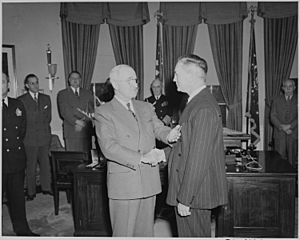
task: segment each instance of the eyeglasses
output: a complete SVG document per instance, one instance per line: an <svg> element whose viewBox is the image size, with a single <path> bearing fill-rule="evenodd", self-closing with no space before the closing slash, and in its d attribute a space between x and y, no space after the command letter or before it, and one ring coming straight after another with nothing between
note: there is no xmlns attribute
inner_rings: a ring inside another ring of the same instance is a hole
<svg viewBox="0 0 300 240"><path fill-rule="evenodd" d="M129 83L133 82L138 83L138 78L128 78L130 79L125 80Z"/></svg>

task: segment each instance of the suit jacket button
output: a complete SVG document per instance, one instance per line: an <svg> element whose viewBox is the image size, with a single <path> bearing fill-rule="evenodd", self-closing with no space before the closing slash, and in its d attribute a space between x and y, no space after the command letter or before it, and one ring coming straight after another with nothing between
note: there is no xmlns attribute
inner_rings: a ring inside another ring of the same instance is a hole
<svg viewBox="0 0 300 240"><path fill-rule="evenodd" d="M21 148L22 147L18 147L19 151Z"/></svg>
<svg viewBox="0 0 300 240"><path fill-rule="evenodd" d="M6 128L2 129L5 131L6 131Z"/></svg>
<svg viewBox="0 0 300 240"><path fill-rule="evenodd" d="M5 141L8 142L8 138L6 138Z"/></svg>
<svg viewBox="0 0 300 240"><path fill-rule="evenodd" d="M10 152L10 149L5 150L8 152Z"/></svg>
<svg viewBox="0 0 300 240"><path fill-rule="evenodd" d="M19 137L16 138L19 140Z"/></svg>
<svg viewBox="0 0 300 240"><path fill-rule="evenodd" d="M181 153L178 153L178 156L181 157Z"/></svg>
<svg viewBox="0 0 300 240"><path fill-rule="evenodd" d="M18 126L15 126L16 129L18 129Z"/></svg>

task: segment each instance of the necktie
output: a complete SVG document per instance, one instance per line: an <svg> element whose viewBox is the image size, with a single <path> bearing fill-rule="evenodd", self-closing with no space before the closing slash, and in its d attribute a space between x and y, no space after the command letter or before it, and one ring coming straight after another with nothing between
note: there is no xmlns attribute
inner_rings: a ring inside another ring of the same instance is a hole
<svg viewBox="0 0 300 240"><path fill-rule="evenodd" d="M37 93L35 93L34 96L34 100L37 104L38 102Z"/></svg>
<svg viewBox="0 0 300 240"><path fill-rule="evenodd" d="M137 120L135 113L133 112L131 108L130 103L127 103L127 108L129 112L133 115L133 117Z"/></svg>
<svg viewBox="0 0 300 240"><path fill-rule="evenodd" d="M75 94L78 98L79 95L77 87L75 90Z"/></svg>

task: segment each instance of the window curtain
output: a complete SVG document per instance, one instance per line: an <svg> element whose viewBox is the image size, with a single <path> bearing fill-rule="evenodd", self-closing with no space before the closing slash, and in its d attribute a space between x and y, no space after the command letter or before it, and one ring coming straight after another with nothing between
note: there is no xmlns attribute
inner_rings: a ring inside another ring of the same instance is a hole
<svg viewBox="0 0 300 240"><path fill-rule="evenodd" d="M62 38L64 62L65 74L65 81L68 86L68 76L71 71L75 70L81 73L82 77L81 87L88 89L90 88L91 81L94 69L96 58L100 28L100 24L104 22L105 14L104 16L105 4L103 3L61 3L61 12L60 12L62 28Z"/></svg>
<svg viewBox="0 0 300 240"><path fill-rule="evenodd" d="M202 15L208 25L209 36L215 65L218 78L223 95L228 108L228 116L226 122L226 127L240 131L242 130L242 66L243 20L247 15L247 8L246 3L204 3L201 5Z"/></svg>
<svg viewBox="0 0 300 240"><path fill-rule="evenodd" d="M242 45L243 25L243 21L236 22L238 23L224 24L208 24L209 35L214 61L219 82L228 110L228 116L226 120L226 127L240 131L242 130Z"/></svg>
<svg viewBox="0 0 300 240"><path fill-rule="evenodd" d="M160 3L160 12L162 13L163 43L163 64L165 92L168 98L175 115L180 111L184 104L181 102L185 100L185 95L178 92L176 86L173 81L175 65L179 57L186 54L192 54L194 50L198 24L201 20L200 13L200 3L166 3Z"/></svg>
<svg viewBox="0 0 300 240"><path fill-rule="evenodd" d="M109 28L116 64L126 64L132 67L136 72L138 80L139 88L140 89L137 96L138 99L143 100L144 78L143 41L143 25L150 20L149 16L149 12L147 3L142 2L138 3L130 3L108 3L108 14L107 23L109 24Z"/></svg>
<svg viewBox="0 0 300 240"><path fill-rule="evenodd" d="M273 130L270 121L270 109L273 98L280 93L282 81L289 78L296 50L298 37L298 25L297 12L298 8L297 3L258 3L258 15L264 18L264 31L265 65L265 93L266 91L265 105L264 150L270 150L272 146L272 138Z"/></svg>

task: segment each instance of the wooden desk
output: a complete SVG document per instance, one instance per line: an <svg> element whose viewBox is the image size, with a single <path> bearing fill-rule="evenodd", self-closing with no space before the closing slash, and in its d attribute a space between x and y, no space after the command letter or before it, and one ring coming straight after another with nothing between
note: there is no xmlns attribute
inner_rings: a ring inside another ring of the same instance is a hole
<svg viewBox="0 0 300 240"><path fill-rule="evenodd" d="M250 135L246 134L230 135L231 134L227 135L223 135L224 147L226 150L226 147L242 147L242 142L244 142L248 143L248 142L250 139Z"/></svg>
<svg viewBox="0 0 300 240"><path fill-rule="evenodd" d="M106 182L106 168L104 167L98 170L87 169L84 165L80 165L74 172L74 191L72 208L73 210L74 225L75 231L74 236L111 236L112 234L109 214L108 201Z"/></svg>
<svg viewBox="0 0 300 240"><path fill-rule="evenodd" d="M259 172L255 172L239 167L237 173L235 164L227 166L227 173L226 173L228 184L229 202L227 206L220 208L219 216L217 222L217 237L294 237L295 223L295 191L296 171L290 165L288 161L282 160L278 154L274 152L255 152L258 158L258 162L262 165L263 169Z"/></svg>

